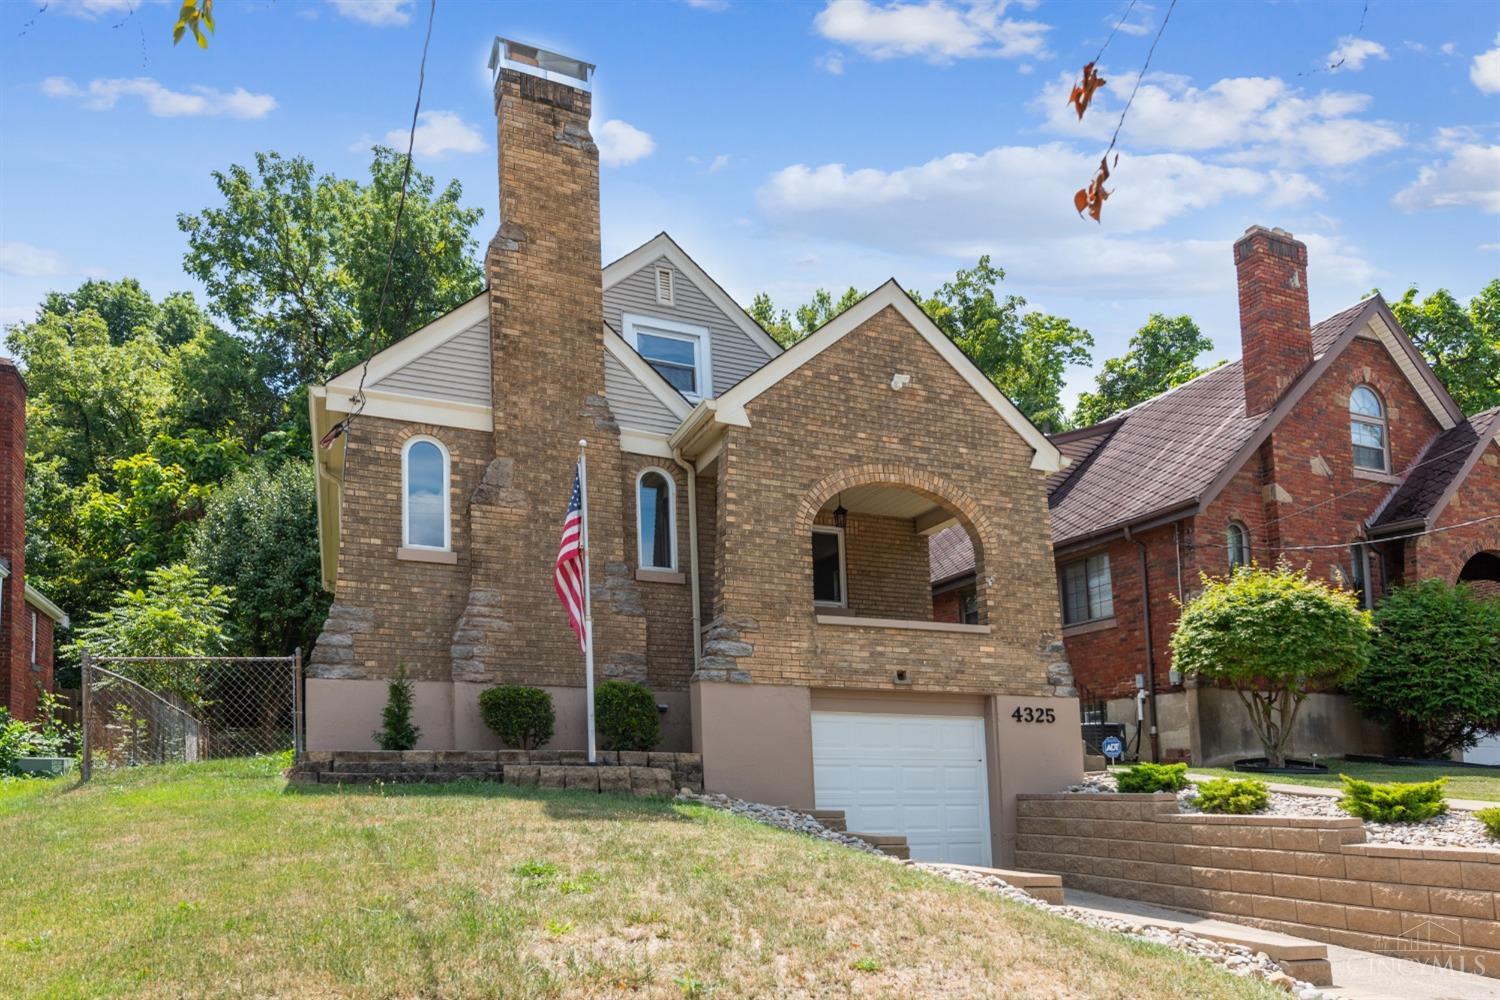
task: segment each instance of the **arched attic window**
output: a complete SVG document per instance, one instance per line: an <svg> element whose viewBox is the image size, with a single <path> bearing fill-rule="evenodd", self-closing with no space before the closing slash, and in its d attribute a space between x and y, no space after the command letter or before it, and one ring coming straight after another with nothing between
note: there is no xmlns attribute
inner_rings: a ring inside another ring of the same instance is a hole
<svg viewBox="0 0 1500 1000"><path fill-rule="evenodd" d="M429 437L414 437L405 443L402 454L403 482L403 547L442 550L450 549L449 487L450 469L448 452L441 442Z"/></svg>
<svg viewBox="0 0 1500 1000"><path fill-rule="evenodd" d="M675 484L672 477L659 468L646 468L638 474L636 487L639 564L641 568L671 570L676 569L675 532Z"/></svg>
<svg viewBox="0 0 1500 1000"><path fill-rule="evenodd" d="M1381 472L1389 472L1389 453L1386 414L1385 409L1378 395L1369 386L1359 385L1351 393L1349 405L1350 415L1350 429L1355 468Z"/></svg>

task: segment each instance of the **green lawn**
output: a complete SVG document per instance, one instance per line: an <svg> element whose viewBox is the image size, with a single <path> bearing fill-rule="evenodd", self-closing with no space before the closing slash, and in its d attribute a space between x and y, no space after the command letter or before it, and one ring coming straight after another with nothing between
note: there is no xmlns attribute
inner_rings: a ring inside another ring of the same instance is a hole
<svg viewBox="0 0 1500 1000"><path fill-rule="evenodd" d="M1189 767L1189 772L1228 777L1259 777L1273 783L1291 783L1340 789L1339 773L1375 782L1423 782L1446 776L1449 780L1445 790L1448 797L1500 802L1500 772L1461 767L1401 766L1353 762L1326 757L1320 761L1330 768L1329 773L1309 776L1245 774L1222 768Z"/></svg>
<svg viewBox="0 0 1500 1000"><path fill-rule="evenodd" d="M483 997L1116 997L1275 998L1285 994L1160 947L1104 934L940 878L700 806L490 785L402 786L356 791L288 789L279 774L285 760L254 760L142 769L78 786L72 781L0 781L0 836L8 861L0 870L0 962L7 996Z"/></svg>

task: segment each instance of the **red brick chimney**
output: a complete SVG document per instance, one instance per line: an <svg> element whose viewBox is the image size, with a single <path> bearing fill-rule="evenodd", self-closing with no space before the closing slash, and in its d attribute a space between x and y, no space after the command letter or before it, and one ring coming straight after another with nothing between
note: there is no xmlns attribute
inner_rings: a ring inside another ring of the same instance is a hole
<svg viewBox="0 0 1500 1000"><path fill-rule="evenodd" d="M0 357L0 556L6 561L9 574L0 584L0 707L6 707L14 718L30 719L34 716L36 693L31 671L29 610L24 597L25 565L25 507L26 387L23 377L11 359Z"/></svg>
<svg viewBox="0 0 1500 1000"><path fill-rule="evenodd" d="M1307 284L1307 247L1283 229L1269 229L1257 225L1250 227L1234 245L1241 325L1242 361L1247 416L1270 411L1283 392L1312 362L1311 328Z"/></svg>

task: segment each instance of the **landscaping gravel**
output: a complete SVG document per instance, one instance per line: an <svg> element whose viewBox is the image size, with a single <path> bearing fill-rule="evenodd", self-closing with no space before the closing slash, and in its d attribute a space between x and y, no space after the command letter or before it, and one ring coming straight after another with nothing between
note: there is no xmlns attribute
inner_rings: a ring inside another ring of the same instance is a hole
<svg viewBox="0 0 1500 1000"><path fill-rule="evenodd" d="M1497 845L1488 836L1483 826L1469 812L1453 811L1416 824L1364 822L1367 842L1436 847L1490 848ZM1298 795L1272 791L1267 808L1252 815L1265 816L1275 815L1305 817L1349 818L1349 814L1338 807L1336 798L1317 795ZM1090 774L1083 782L1065 789L1070 792L1113 792L1117 790L1113 774ZM1179 807L1184 814L1201 812L1193 803L1196 793L1195 786L1191 784L1177 795Z"/></svg>
<svg viewBox="0 0 1500 1000"><path fill-rule="evenodd" d="M813 836L902 864L908 864L950 880L995 893L1014 902L1042 910L1111 933L1123 934L1170 947L1217 964L1236 976L1256 976L1302 1000L1322 1000L1326 995L1313 985L1290 976L1267 955L1241 946L1208 940L1179 929L1138 924L1069 907L1053 905L1032 896L995 875L933 863L903 862L887 856L860 839L827 828L811 815L794 810L745 801L718 794L698 794L682 788L677 800L715 807L778 828ZM1086 789L1090 791L1113 790L1111 778L1111 787ZM1071 790L1085 790L1077 786Z"/></svg>

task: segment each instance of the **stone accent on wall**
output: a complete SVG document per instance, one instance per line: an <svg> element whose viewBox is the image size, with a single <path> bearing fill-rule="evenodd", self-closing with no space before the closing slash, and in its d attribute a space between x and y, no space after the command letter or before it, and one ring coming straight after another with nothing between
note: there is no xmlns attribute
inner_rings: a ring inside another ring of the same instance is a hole
<svg viewBox="0 0 1500 1000"><path fill-rule="evenodd" d="M1065 887L1138 900L1370 952L1437 963L1469 972L1500 978L1500 853L1483 849L1441 848L1365 843L1363 823L1359 819L1180 814L1174 795L1102 794L1018 795L1017 867L1061 874Z"/></svg>
<svg viewBox="0 0 1500 1000"><path fill-rule="evenodd" d="M357 607L335 601L331 605L321 633L316 641L306 669L307 676L331 679L359 679L365 676L364 665L356 660L354 652L355 636L372 633L374 625L374 610L368 607Z"/></svg>
<svg viewBox="0 0 1500 1000"><path fill-rule="evenodd" d="M1067 658L1064 642L1060 639L1045 639L1042 644L1042 655L1049 660L1046 669L1047 683L1052 686L1054 696L1076 698L1078 693L1075 687L1071 665Z"/></svg>
<svg viewBox="0 0 1500 1000"><path fill-rule="evenodd" d="M292 784L336 785L438 783L466 780L643 796L671 797L682 789L703 793L702 755L693 753L599 751L596 765L588 765L583 751L454 751L414 750L410 751L307 751L286 776Z"/></svg>
<svg viewBox="0 0 1500 1000"><path fill-rule="evenodd" d="M703 655L697 670L693 675L694 681L713 681L737 683L752 683L752 677L749 671L738 666L740 659L750 657L754 651L754 644L746 640L746 633L759 632L759 623L753 618L734 618L718 616L704 628Z"/></svg>
<svg viewBox="0 0 1500 1000"><path fill-rule="evenodd" d="M514 626L503 617L502 606L503 597L499 591L480 587L470 591L467 605L454 630L451 654L452 673L455 680L482 679L495 651L494 635L511 631Z"/></svg>

